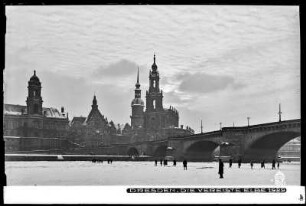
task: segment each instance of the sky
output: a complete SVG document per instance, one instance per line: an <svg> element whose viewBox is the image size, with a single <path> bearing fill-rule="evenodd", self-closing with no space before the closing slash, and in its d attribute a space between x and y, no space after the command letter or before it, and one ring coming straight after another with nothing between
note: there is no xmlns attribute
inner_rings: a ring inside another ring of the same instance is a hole
<svg viewBox="0 0 306 206"><path fill-rule="evenodd" d="M64 107L70 119L75 116L87 116L90 112L93 96L96 95L100 111L108 119L120 124L130 123L131 103L133 99L138 66L140 70L140 81L143 101L149 82L149 71L153 62L153 55L156 54L156 62L160 75L160 85L164 95L163 102L164 108L175 107L179 112L179 124L193 128L197 134L200 130L200 123L202 119L204 132L218 130L222 122L222 127L231 126L247 126L247 117L250 117L250 125L278 121L278 109L281 102L282 120L296 119L300 118L300 27L298 6L204 6L172 5L154 6L150 5L120 6L100 5L102 6L6 6L6 21L4 88L4 103L26 105L27 84L35 69L42 84L43 107Z"/></svg>

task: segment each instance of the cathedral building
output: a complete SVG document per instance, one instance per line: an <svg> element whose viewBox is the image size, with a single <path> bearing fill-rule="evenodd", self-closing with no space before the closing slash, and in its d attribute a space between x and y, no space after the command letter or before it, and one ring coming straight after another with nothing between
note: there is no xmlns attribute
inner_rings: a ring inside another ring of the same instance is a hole
<svg viewBox="0 0 306 206"><path fill-rule="evenodd" d="M146 106L144 127L149 131L156 131L160 130L164 128L178 127L179 121L179 115L178 113L174 108L166 109L163 108L163 92L160 88L159 86L159 82L160 78L157 65L156 64L156 58L154 54L154 61L152 67L152 68L149 73L149 90L146 91Z"/></svg>
<svg viewBox="0 0 306 206"><path fill-rule="evenodd" d="M132 131L135 137L135 132L138 137L136 141L140 141L145 139L150 140L165 139L168 137L173 136L184 135L193 133L193 130L188 127L190 129L183 129L182 126L179 129L179 114L177 110L171 105L169 109L165 109L163 105L163 92L160 88L160 84L159 83L160 77L157 64L155 54L150 72L149 70L149 88L146 92L146 107L144 112L144 102L141 98L141 92L139 80L139 69L138 69L136 86L135 91L135 98L132 100L131 105L132 109L131 122Z"/></svg>
<svg viewBox="0 0 306 206"><path fill-rule="evenodd" d="M66 135L69 128L68 123L69 123L68 116L64 111L63 106L60 113L56 108L47 108L43 107L43 102L41 94L41 83L39 79L36 75L36 70L28 83L28 96L26 100L26 106L10 104L4 104L4 120L3 129L5 144L5 152L24 152L45 151L50 152L60 150L64 145Z"/></svg>

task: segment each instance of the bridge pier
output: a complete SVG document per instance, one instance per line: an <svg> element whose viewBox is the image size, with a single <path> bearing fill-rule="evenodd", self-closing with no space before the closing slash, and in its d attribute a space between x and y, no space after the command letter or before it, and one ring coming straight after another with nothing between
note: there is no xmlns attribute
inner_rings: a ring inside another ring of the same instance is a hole
<svg viewBox="0 0 306 206"><path fill-rule="evenodd" d="M230 156L230 159L231 157L233 161L237 161L239 159L243 156L241 153L241 146L239 145L221 145L220 148L220 156Z"/></svg>

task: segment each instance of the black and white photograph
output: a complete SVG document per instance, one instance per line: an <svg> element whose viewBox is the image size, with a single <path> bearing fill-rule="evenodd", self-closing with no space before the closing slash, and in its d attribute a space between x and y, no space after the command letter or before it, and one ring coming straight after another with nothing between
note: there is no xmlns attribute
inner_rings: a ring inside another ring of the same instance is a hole
<svg viewBox="0 0 306 206"><path fill-rule="evenodd" d="M102 187L123 186L133 193L140 187L238 187L280 187L301 186L301 46L299 6L295 5L138 5L58 5L12 6L6 5L5 9L6 23L5 46L5 68L3 72L3 135L5 150L5 171L7 188L18 186L60 186L64 188L72 186ZM199 203L207 201L198 194ZM300 201L305 203L304 196L299 194ZM114 203L119 200L114 196Z"/></svg>

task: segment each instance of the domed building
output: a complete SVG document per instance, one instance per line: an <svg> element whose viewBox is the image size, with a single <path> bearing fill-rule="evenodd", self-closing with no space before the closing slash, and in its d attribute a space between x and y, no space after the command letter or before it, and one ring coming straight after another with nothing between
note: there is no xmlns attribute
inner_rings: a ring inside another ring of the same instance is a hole
<svg viewBox="0 0 306 206"><path fill-rule="evenodd" d="M38 151L43 152L55 152L62 149L69 126L68 114L65 113L63 106L60 111L55 108L47 108L43 107L43 102L41 94L41 83L35 71L33 75L28 82L28 96L26 102L26 106L22 105L4 104L4 121L3 128L5 144L5 152L34 152Z"/></svg>

